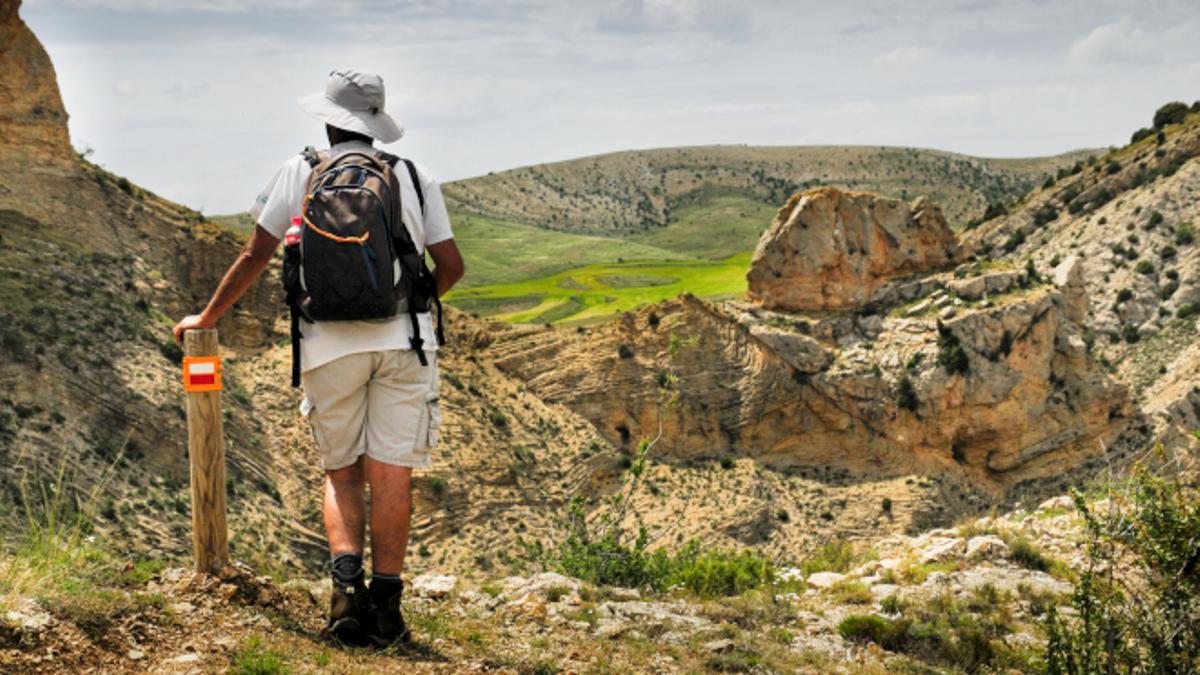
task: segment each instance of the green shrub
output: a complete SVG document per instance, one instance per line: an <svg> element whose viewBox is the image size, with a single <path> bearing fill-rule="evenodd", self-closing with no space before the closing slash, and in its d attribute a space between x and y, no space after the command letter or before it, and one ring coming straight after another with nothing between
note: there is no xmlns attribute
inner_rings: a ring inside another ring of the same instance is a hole
<svg viewBox="0 0 1200 675"><path fill-rule="evenodd" d="M1147 223L1147 229L1155 227L1160 224L1164 221L1164 216L1158 211L1153 211Z"/></svg>
<svg viewBox="0 0 1200 675"><path fill-rule="evenodd" d="M1177 254L1177 250L1173 247L1175 246L1167 245L1160 251L1160 255L1163 260L1168 260L1173 259Z"/></svg>
<svg viewBox="0 0 1200 675"><path fill-rule="evenodd" d="M619 358L623 359L627 359L632 358L634 354L632 348L628 345L624 343L618 344L618 354Z"/></svg>
<svg viewBox="0 0 1200 675"><path fill-rule="evenodd" d="M1059 214L1056 208L1050 204L1044 204L1035 211L1033 216L1035 224L1040 226L1055 220Z"/></svg>
<svg viewBox="0 0 1200 675"><path fill-rule="evenodd" d="M1200 313L1200 303L1186 303L1177 308L1176 316L1181 319L1187 319Z"/></svg>
<svg viewBox="0 0 1200 675"><path fill-rule="evenodd" d="M1148 128L1141 128L1134 132L1131 138L1131 143L1136 143L1153 135L1155 130Z"/></svg>
<svg viewBox="0 0 1200 675"><path fill-rule="evenodd" d="M1152 262L1145 260L1143 260L1138 262L1134 270L1140 274L1147 275L1153 274L1155 270Z"/></svg>
<svg viewBox="0 0 1200 675"><path fill-rule="evenodd" d="M278 650L265 647L260 637L252 636L233 655L233 662L230 671L236 675L274 675L291 672L286 654Z"/></svg>
<svg viewBox="0 0 1200 675"><path fill-rule="evenodd" d="M1122 326L1121 336L1127 343L1132 344L1136 343L1141 339L1136 325L1129 323Z"/></svg>
<svg viewBox="0 0 1200 675"><path fill-rule="evenodd" d="M1197 535L1200 531L1200 493L1178 479L1156 476L1139 463L1126 481L1110 486L1109 509L1093 513L1079 492L1074 492L1076 506L1085 523L1086 533L1083 545L1087 563L1074 584L1072 602L1078 616L1064 621L1052 605L1044 618L1047 635L1046 672L1055 675L1077 675L1100 672L1137 673L1196 673L1200 651L1200 577ZM1126 569L1123 573L1111 573L1119 560Z"/></svg>
<svg viewBox="0 0 1200 675"><path fill-rule="evenodd" d="M1047 557L1037 545L1031 542L1023 536L1018 536L1011 539L1007 542L1010 549L1010 554L1012 561L1024 568L1037 571L1048 572L1053 566L1053 561Z"/></svg>
<svg viewBox="0 0 1200 675"><path fill-rule="evenodd" d="M1190 223L1183 223L1176 228L1175 235L1175 241L1177 245L1184 246L1192 244L1195 240L1195 227Z"/></svg>
<svg viewBox="0 0 1200 675"><path fill-rule="evenodd" d="M708 598L737 595L748 590L773 584L776 573L773 562L753 551L702 550L697 541L690 542L673 555L661 549L651 552L646 551L648 539L644 529L632 544L623 544L612 533L593 540L576 528L557 551L555 565L561 572L597 585L613 585L644 588L660 593L675 587L685 589L699 596Z"/></svg>
<svg viewBox="0 0 1200 675"><path fill-rule="evenodd" d="M1023 232L1019 230L1016 230L1010 234L1003 245L1004 250L1007 252L1012 252L1022 244L1025 242L1025 236Z"/></svg>
<svg viewBox="0 0 1200 675"><path fill-rule="evenodd" d="M859 558L850 542L840 537L834 537L826 542L811 555L800 563L799 568L806 576L816 572L829 571L843 573L847 571Z"/></svg>
<svg viewBox="0 0 1200 675"><path fill-rule="evenodd" d="M1161 129L1170 124L1178 124L1184 121L1188 113L1188 107L1185 103L1176 101L1165 104L1158 109L1154 114L1153 123L1155 129Z"/></svg>
<svg viewBox="0 0 1200 675"><path fill-rule="evenodd" d="M184 356L182 348L175 340L167 340L159 343L159 350L169 361L175 365L181 365Z"/></svg>
<svg viewBox="0 0 1200 675"><path fill-rule="evenodd" d="M915 412L919 406L919 398L915 388L910 377L905 373L898 382L895 395L897 404L900 408Z"/></svg>
<svg viewBox="0 0 1200 675"><path fill-rule="evenodd" d="M1176 281L1168 281L1160 290L1160 298L1165 301L1172 297L1179 287L1179 283Z"/></svg>
<svg viewBox="0 0 1200 675"><path fill-rule="evenodd" d="M939 321L937 325L938 337L938 363L951 375L957 374L964 375L969 371L969 358L959 341L952 331Z"/></svg>
<svg viewBox="0 0 1200 675"><path fill-rule="evenodd" d="M1133 298L1134 295L1132 289L1128 288L1123 288L1118 291L1116 301L1117 305L1118 304L1125 302Z"/></svg>

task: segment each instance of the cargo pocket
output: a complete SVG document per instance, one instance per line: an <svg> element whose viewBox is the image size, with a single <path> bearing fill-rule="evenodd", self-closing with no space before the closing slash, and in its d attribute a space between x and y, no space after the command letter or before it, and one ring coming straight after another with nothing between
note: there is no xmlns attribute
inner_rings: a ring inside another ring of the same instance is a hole
<svg viewBox="0 0 1200 675"><path fill-rule="evenodd" d="M433 391L426 400L426 410L427 424L425 441L428 448L433 448L437 446L439 440L441 419L439 395Z"/></svg>

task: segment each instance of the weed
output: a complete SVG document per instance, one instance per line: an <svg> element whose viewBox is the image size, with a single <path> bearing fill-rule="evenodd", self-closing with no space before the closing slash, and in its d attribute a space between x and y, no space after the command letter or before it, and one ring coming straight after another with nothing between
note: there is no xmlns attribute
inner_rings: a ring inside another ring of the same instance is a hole
<svg viewBox="0 0 1200 675"><path fill-rule="evenodd" d="M290 672L287 655L281 651L265 646L260 637L252 636L233 654L230 671L236 675L276 675Z"/></svg>

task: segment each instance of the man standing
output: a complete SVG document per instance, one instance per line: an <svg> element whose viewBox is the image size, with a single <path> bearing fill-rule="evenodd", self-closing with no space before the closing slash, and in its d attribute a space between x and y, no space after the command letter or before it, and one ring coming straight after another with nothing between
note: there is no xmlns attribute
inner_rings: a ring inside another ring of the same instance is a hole
<svg viewBox="0 0 1200 675"><path fill-rule="evenodd" d="M410 485L412 468L429 466L440 423L436 340L412 339L435 334L429 311L405 315L376 320L300 321L303 399L300 411L308 418L325 469L324 520L331 553L333 585L329 629L340 640L354 644L369 640L380 646L410 639L400 608L403 569L411 516ZM210 328L263 272L294 219L302 217L314 163L313 152L287 159L249 210L258 225L201 314L185 317L173 330L179 340L188 329ZM384 85L379 75L351 70L332 71L325 91L299 99L302 109L324 122L331 147L320 156L327 159L345 153L379 154L372 142L392 143L404 132L384 110ZM418 253L428 251L433 260L437 296L443 295L462 277L465 267L452 237L448 214L437 182L418 166L388 157L397 170L401 219ZM370 486L371 580L368 588L363 567L366 484Z"/></svg>

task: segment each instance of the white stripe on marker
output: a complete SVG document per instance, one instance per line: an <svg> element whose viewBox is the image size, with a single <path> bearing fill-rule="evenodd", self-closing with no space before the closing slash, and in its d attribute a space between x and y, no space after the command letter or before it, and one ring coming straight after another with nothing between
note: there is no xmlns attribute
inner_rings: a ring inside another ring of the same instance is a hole
<svg viewBox="0 0 1200 675"><path fill-rule="evenodd" d="M215 364L212 362L199 362L190 364L189 373L193 375L211 374L215 374Z"/></svg>

